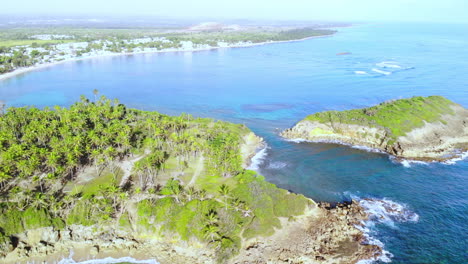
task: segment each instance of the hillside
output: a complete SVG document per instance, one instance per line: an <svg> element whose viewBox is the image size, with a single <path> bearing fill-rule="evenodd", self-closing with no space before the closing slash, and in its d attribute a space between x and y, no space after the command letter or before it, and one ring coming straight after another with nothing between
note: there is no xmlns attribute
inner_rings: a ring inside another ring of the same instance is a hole
<svg viewBox="0 0 468 264"><path fill-rule="evenodd" d="M319 264L334 259L348 259L354 262L381 254L378 246L365 245L361 232L354 225L367 217L361 210L350 207L337 211L340 216L350 210L347 217L333 216L335 211L320 208L310 199L278 188L253 171L244 170L250 159L263 144L262 139L256 136L245 126L184 115L173 117L157 113L130 109L116 101L103 97L93 102L84 97L69 108L38 109L33 107L9 108L0 118L0 260L4 263L15 263L19 261L51 261L60 259L72 250L80 260L96 257L123 255L157 259L161 263L227 263L235 256L252 248L256 243L286 227L304 228L320 234L320 240L310 236L305 241L315 240L315 249L307 248L307 258L314 259L320 253ZM343 253L340 249L344 243L354 249ZM335 235L329 230L339 230L340 235Z"/></svg>
<svg viewBox="0 0 468 264"><path fill-rule="evenodd" d="M430 96L428 97L416 97L385 102L372 107L345 111L327 111L310 115L290 129L283 132L282 136L289 138L300 138L313 141L327 141L340 142L353 145L361 145L381 150L398 157L422 160L444 160L455 158L464 151L468 150L468 110L457 104L441 96Z"/></svg>

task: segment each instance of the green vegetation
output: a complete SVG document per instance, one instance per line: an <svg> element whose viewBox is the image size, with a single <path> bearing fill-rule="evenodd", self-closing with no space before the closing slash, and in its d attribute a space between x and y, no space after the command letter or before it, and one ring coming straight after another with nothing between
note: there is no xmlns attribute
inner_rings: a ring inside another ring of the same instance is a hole
<svg viewBox="0 0 468 264"><path fill-rule="evenodd" d="M93 102L84 97L67 109L59 107L40 109L32 107L10 108L0 118L0 255L9 251L11 247L2 245L2 241L8 241L25 230L41 227L53 227L60 230L68 225L93 226L101 230L111 226L130 232L136 232L141 237L165 237L188 241L195 239L216 248L218 261L222 262L239 252L242 239L271 235L280 225L279 217L290 217L302 214L309 202L306 198L280 189L252 171L245 171L242 167L241 148L242 138L250 132L245 126L184 115L172 117L153 112L130 109L114 100L103 97ZM188 177L167 177L168 171L186 171L193 160L205 162L194 184L188 185ZM130 176L126 178L121 167L122 161L137 157Z"/></svg>
<svg viewBox="0 0 468 264"><path fill-rule="evenodd" d="M182 47L182 41L190 41L195 45L206 45L217 48L220 42L232 43L247 42L258 43L262 42L294 40L317 36L331 35L336 31L311 28L299 28L286 30L272 29L253 29L238 31L208 31L196 32L180 29L167 33L168 29L94 29L53 27L51 28L13 28L2 30L0 34L0 74L9 72L19 67L33 66L37 63L44 63L64 60L64 55L69 55L73 57L80 57L94 51L107 51L116 53L140 51L149 48L160 50ZM58 46L58 44L72 43L87 42L85 47L81 46L70 48L65 45ZM49 35L50 40L35 39L35 35ZM68 39L60 39L64 36Z"/></svg>
<svg viewBox="0 0 468 264"><path fill-rule="evenodd" d="M196 44L207 44L221 42L233 43L244 42L249 42L258 43L272 41L282 41L303 39L309 37L331 35L336 32L332 30L324 30L312 28L299 28L301 29L281 30L282 31L276 30L275 31L269 30L246 31L230 32L217 32L219 31L211 32L187 33L176 33L165 35L168 39L176 42L183 41L191 41ZM214 44L211 46L215 46L218 44Z"/></svg>
<svg viewBox="0 0 468 264"><path fill-rule="evenodd" d="M305 120L316 121L326 124L341 123L362 125L366 126L383 128L387 131L390 145L399 137L405 135L412 130L423 126L425 122L434 122L439 121L443 123L442 116L446 114L453 114L451 107L454 103L444 97L438 96L431 96L427 97L414 97L407 99L403 99L385 102L373 107L343 111L329 111L317 113L306 117Z"/></svg>

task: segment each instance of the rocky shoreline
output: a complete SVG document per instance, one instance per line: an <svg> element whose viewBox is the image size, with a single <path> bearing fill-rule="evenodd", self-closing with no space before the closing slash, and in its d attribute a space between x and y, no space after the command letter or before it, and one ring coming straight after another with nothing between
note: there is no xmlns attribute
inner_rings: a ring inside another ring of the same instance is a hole
<svg viewBox="0 0 468 264"><path fill-rule="evenodd" d="M392 133L391 128L382 126L368 121L364 118L361 122L357 119L351 120L341 120L340 117L341 112L330 111L330 113L336 115L336 119L330 118L329 122L322 122L307 118L299 122L291 128L285 130L280 135L286 139L316 142L335 143L356 146L362 146L386 153L393 156L398 160L404 159L430 162L435 161L442 162L454 159L459 158L468 150L468 110L457 104L451 102L448 106L451 111L451 114L442 114L438 120L432 121L421 120L422 126L414 128L402 135L395 137ZM372 108L362 109L365 112ZM323 115L329 112L318 113ZM402 120L403 123L408 121Z"/></svg>
<svg viewBox="0 0 468 264"><path fill-rule="evenodd" d="M381 254L382 250L379 246L367 244L364 234L355 226L361 226L369 217L357 202L353 201L332 206L327 203L311 204L304 215L289 219L285 218L281 220L283 228L276 230L275 235L265 238L255 238L244 242L239 254L231 260L227 260L223 263L241 264L254 263L354 263L366 259L375 259ZM169 234L163 237L156 237L152 234L125 231L112 227L82 226L74 225L61 230L55 230L51 228L41 228L24 232L16 237L16 248L1 261L6 264L15 263L37 262L57 263L61 260L70 256L75 261L80 261L110 257L118 258L130 256L136 259L154 259L160 264L185 263L215 263L215 249L198 241L183 242L176 240Z"/></svg>

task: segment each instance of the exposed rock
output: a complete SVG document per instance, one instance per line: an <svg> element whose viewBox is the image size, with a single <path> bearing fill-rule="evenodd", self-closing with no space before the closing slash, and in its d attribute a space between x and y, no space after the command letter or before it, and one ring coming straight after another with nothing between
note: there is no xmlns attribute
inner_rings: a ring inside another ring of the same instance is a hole
<svg viewBox="0 0 468 264"><path fill-rule="evenodd" d="M299 122L293 127L282 132L281 136L290 139L300 139L315 142L327 142L363 146L385 152L399 158L427 161L443 161L459 157L468 150L468 110L442 97L434 97L439 100L446 100L446 107L450 113L442 112L436 121L428 122L421 117L414 117L422 126L416 127L396 137L392 130L403 130L403 128L387 127L380 125L372 119L379 114L375 107L362 109L362 114L373 117L369 118L349 118L348 111L338 112L334 111L318 113L322 118L330 112L330 117L327 122L316 120L313 115ZM426 100L429 106L431 97L426 98L419 97L414 100ZM398 113L393 110L392 118L399 120ZM402 127L406 125L409 121L402 119L400 122ZM433 111L429 107L427 111ZM414 98L404 100L410 101Z"/></svg>
<svg viewBox="0 0 468 264"><path fill-rule="evenodd" d="M378 246L365 244L363 233L355 227L367 219L367 215L356 202L334 205L322 203L317 206L313 202L304 215L292 219L282 218L281 222L282 228L277 230L274 235L266 238L256 238L244 242L239 255L232 259L224 262L232 264L263 263L355 263L360 260L374 258L381 254L381 250ZM74 260L80 261L92 258L135 256L146 259L155 258L160 264L189 263L216 263L215 250L206 244L195 241L189 243L175 240L172 236L152 238L152 234L137 233L120 231L116 232L110 227L103 228L94 226L90 227L73 225L64 231L59 231L48 228L41 228L28 231L17 236L19 240L15 249L9 253L2 263L15 263L23 261L57 261L68 255L71 249L75 253Z"/></svg>
<svg viewBox="0 0 468 264"><path fill-rule="evenodd" d="M264 239L252 241L243 247L239 255L233 259L232 263L238 264L257 263L355 263L363 259L370 259L375 258L381 254L382 249L378 246L366 244L363 234L355 225L361 225L362 221L367 219L367 215L357 203L355 202L348 204L339 204L333 208L328 204L320 204L318 208L311 209L311 211L303 217L297 219L293 222L283 221L284 228L278 231L272 236Z"/></svg>

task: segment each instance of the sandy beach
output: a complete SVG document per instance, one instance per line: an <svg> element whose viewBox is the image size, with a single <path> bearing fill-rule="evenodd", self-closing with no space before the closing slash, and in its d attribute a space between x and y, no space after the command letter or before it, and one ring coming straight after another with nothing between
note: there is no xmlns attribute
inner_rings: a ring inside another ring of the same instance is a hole
<svg viewBox="0 0 468 264"><path fill-rule="evenodd" d="M331 35L325 35L323 36L314 36L295 40L279 41L272 41L256 43L251 43L247 42L239 44L229 44L226 46L208 47L188 49L180 48L172 48L155 51L150 51L128 52L119 53L107 52L101 55L84 56L48 63L43 64L39 64L32 66L28 67L18 68L13 71L6 73L0 75L0 81L4 80L20 75L33 71L39 70L57 65L64 63L77 61L84 60L100 58L118 56L126 56L140 54L162 53L175 52L195 52L211 50L230 48L245 48L264 45L270 44L283 43L303 41L308 39L328 37Z"/></svg>

